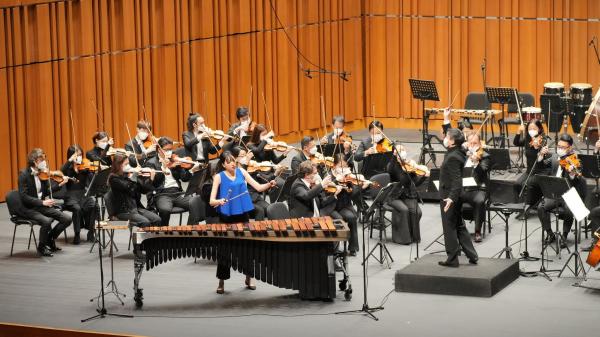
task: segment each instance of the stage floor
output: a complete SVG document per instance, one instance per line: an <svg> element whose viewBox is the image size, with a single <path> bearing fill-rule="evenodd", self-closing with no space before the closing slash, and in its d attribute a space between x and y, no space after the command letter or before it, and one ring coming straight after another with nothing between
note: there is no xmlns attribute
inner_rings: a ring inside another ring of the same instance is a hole
<svg viewBox="0 0 600 337"><path fill-rule="evenodd" d="M106 318L80 324L81 319L94 315L96 304L89 301L99 291L99 273L97 252L89 254L90 244L65 245L62 236L58 244L64 249L51 258L38 258L34 250L26 251L28 233L25 228L18 229L14 257L9 257L13 229L5 204L0 205L0 321L109 332L118 332L150 336L254 336L263 335L308 336L320 334L331 336L405 335L434 336L458 336L482 334L489 336L504 336L516 334L530 336L589 336L595 334L600 292L570 286L574 281L570 274L560 279L553 277L551 283L543 278L520 278L491 298L479 298L394 292L394 273L409 263L416 253L415 247L398 245L389 241L388 246L395 261L389 269L371 260L368 265L369 285L369 304L374 307L384 302L385 310L374 313L381 319L377 322L359 314L335 315L337 311L361 309L363 296L360 257L350 258L350 271L354 292L352 301L345 301L341 292L333 303L299 300L293 291L279 289L257 281L257 291L244 290L242 275L232 272L232 279L226 282L226 295L216 295L215 264L202 261L194 264L193 259L177 260L143 273L144 308L136 311L133 301L133 262L131 252L127 252L128 232L117 233L116 241L120 249L115 258L115 277L119 289L127 295L124 307L111 295L106 298L109 312L134 315L134 318ZM421 257L425 245L442 233L438 204L425 204L423 208ZM492 232L476 247L481 257L491 257L504 247L504 228L501 219L494 219ZM530 234L529 253L539 257L541 246L538 219L532 218L529 222ZM518 242L523 223L511 218L510 242ZM561 267L568 255L564 251L562 261L551 255L550 269ZM592 271L588 285L600 288L600 273ZM521 262L523 270L539 270L540 262ZM512 250L517 253L524 248L517 243ZM402 137L417 137L407 132L398 133ZM368 245L375 245L375 240L368 240ZM436 243L432 250L440 250Z"/></svg>

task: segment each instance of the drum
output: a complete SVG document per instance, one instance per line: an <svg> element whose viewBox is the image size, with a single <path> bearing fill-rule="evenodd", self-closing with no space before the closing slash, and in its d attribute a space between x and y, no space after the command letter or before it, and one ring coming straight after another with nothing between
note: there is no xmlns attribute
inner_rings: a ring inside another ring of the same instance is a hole
<svg viewBox="0 0 600 337"><path fill-rule="evenodd" d="M592 89L592 85L587 83L573 83L570 87L570 91L571 97L575 106L585 106L589 107L592 101L593 96Z"/></svg>
<svg viewBox="0 0 600 337"><path fill-rule="evenodd" d="M523 121L528 122L534 119L538 119L538 120L542 121L542 109L537 107L525 107L521 109Z"/></svg>
<svg viewBox="0 0 600 337"><path fill-rule="evenodd" d="M564 84L559 82L549 82L544 84L544 89L543 94L564 96L565 95Z"/></svg>

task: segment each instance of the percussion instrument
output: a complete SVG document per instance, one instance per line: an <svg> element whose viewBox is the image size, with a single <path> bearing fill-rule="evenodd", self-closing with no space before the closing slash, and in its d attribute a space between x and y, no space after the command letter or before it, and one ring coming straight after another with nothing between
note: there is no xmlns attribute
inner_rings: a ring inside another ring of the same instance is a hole
<svg viewBox="0 0 600 337"><path fill-rule="evenodd" d="M524 122L528 122L534 119L543 120L542 117L542 109L537 107L525 107L523 108L522 109L522 114L523 120Z"/></svg>
<svg viewBox="0 0 600 337"><path fill-rule="evenodd" d="M587 83L572 83L570 89L570 95L572 99L575 106L584 106L589 107L592 101L593 96L592 91L592 85Z"/></svg>
<svg viewBox="0 0 600 337"><path fill-rule="evenodd" d="M549 82L544 84L544 89L543 94L565 96L565 93L564 84L560 82Z"/></svg>
<svg viewBox="0 0 600 337"><path fill-rule="evenodd" d="M502 113L500 110L488 110L466 109L450 109L451 115L456 118L462 117L460 118L480 119L482 120L489 116L496 116ZM440 114L444 112L444 108L426 108L425 112L431 115L436 114Z"/></svg>
<svg viewBox="0 0 600 337"><path fill-rule="evenodd" d="M190 257L218 260L220 256L227 256L234 270L277 287L298 290L301 299L331 299L336 297L336 288L334 258L334 242L345 241L349 238L349 229L344 221L326 217L255 221L246 223L228 224L212 224L188 226L145 227L133 233L134 253L134 290L136 306L140 308L143 304L143 294L139 283L143 269L149 270L159 265L179 258Z"/></svg>

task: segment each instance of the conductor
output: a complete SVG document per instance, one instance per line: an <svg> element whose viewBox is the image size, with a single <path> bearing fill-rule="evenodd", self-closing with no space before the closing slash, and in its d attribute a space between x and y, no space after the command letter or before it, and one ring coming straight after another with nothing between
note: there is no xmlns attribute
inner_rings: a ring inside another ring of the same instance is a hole
<svg viewBox="0 0 600 337"><path fill-rule="evenodd" d="M460 130L456 129L448 129L443 142L447 150L440 172L439 190L441 199L440 204L441 214L447 258L445 261L439 261L439 265L450 267L459 267L458 255L461 247L471 264L477 264L478 256L475 250L469 233L465 225L461 215L462 203L460 198L462 190L462 172L466 159L466 155L463 149L462 145L465 141L464 136Z"/></svg>

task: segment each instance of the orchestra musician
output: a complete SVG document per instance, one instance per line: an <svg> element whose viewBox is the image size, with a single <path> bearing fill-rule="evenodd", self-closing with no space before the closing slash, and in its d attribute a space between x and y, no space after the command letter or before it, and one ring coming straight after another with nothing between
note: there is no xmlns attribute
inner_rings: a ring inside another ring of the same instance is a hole
<svg viewBox="0 0 600 337"><path fill-rule="evenodd" d="M210 129L206 127L204 117L196 113L190 113L187 120L187 126L188 130L183 133L182 135L186 156L192 157L192 160L204 163L208 162L210 154L215 154L220 150L224 140L222 140L218 143L214 144L211 139L209 134L207 133Z"/></svg>
<svg viewBox="0 0 600 337"><path fill-rule="evenodd" d="M517 180L516 186L520 191L529 176L526 189L526 200L527 205L534 206L542 199L542 193L535 175L550 175L552 161L547 144L547 138L541 121L537 119L533 119L528 122L526 126L520 126L518 131L513 140L513 145L526 148L524 151L526 159L526 172L520 176ZM524 214L519 214L518 217L527 216ZM525 129L528 132L525 134Z"/></svg>
<svg viewBox="0 0 600 337"><path fill-rule="evenodd" d="M224 151L221 155L217 165L218 173L213 176L213 181L210 198L210 206L218 208L221 223L247 223L249 220L249 214L254 209L247 185L250 184L257 192L263 192L276 185L274 180L270 181L264 184L260 184L250 176L246 170L239 168L236 158L228 151ZM224 281L230 278L230 268L231 262L227 252L219 251L218 256L217 278L219 279L219 284L216 291L219 295L224 293ZM246 275L245 285L249 289L253 290L257 288L253 283L250 276Z"/></svg>
<svg viewBox="0 0 600 337"><path fill-rule="evenodd" d="M43 173L47 173L49 170L44 151L39 148L33 148L27 157L28 161L28 165L20 174L18 180L18 188L21 200L24 207L19 212L21 216L35 221L40 225L37 251L42 256L53 256L53 252L61 250L56 244L55 240L71 223L71 216L53 207L57 204L52 197L52 193L58 190L67 183L68 179L64 179L59 184L53 183L51 179L42 179ZM52 228L51 225L55 219L58 223Z"/></svg>
<svg viewBox="0 0 600 337"><path fill-rule="evenodd" d="M333 130L332 132L324 136L320 139L321 144L339 144L340 150L344 155L344 159L351 165L352 157L352 138L344 129L345 124L345 120L343 116L334 116L332 120L332 124Z"/></svg>
<svg viewBox="0 0 600 337"><path fill-rule="evenodd" d="M90 242L94 240L94 225L96 218L96 204L93 197L85 195L86 189L94 176L91 170L94 166L83 167L83 151L80 145L74 144L67 149L67 156L68 160L62 165L61 170L65 176L74 177L78 180L73 180L69 179L66 185L66 195L63 209L71 212L74 232L73 244L80 244L80 232L82 228L87 229L87 241Z"/></svg>
<svg viewBox="0 0 600 337"><path fill-rule="evenodd" d="M270 162L275 165L278 164L286 158L292 147L288 147L281 155L277 155L273 149L265 149L265 145L272 143L274 135L273 131L267 131L264 125L258 123L253 130L247 145L247 149L253 153L254 160L258 162ZM276 186L269 190L269 196L271 201L274 201L277 197L285 181L280 175L281 172L275 172L275 168L267 172L261 172L257 173L263 181L275 180L277 184Z"/></svg>
<svg viewBox="0 0 600 337"><path fill-rule="evenodd" d="M573 148L573 138L567 134L562 134L559 139L557 145L557 156L551 156L551 170L550 175L567 179L570 186L575 188L582 200L585 200L586 186L585 178L581 174L581 165L577 158L577 155ZM556 237L552 230L551 223L551 214L555 208L563 219L563 228L561 244L561 248L566 248L566 240L572 226L574 220L573 215L562 199L557 200L544 198L538 207L538 217L542 225L543 230L547 233L545 244L549 244L556 241Z"/></svg>
<svg viewBox="0 0 600 337"><path fill-rule="evenodd" d="M441 213L447 259L444 261L438 261L439 265L450 267L459 267L458 255L461 248L471 264L477 264L478 256L475 250L469 233L462 219L462 203L461 199L462 187L462 177L463 169L466 159L466 155L461 144L465 141L463 133L457 129L448 129L443 142L444 147L448 149L440 169L439 190L441 199L440 204Z"/></svg>
<svg viewBox="0 0 600 337"><path fill-rule="evenodd" d="M257 221L264 220L266 217L266 210L269 205L264 198L262 193L259 192L250 185L248 188L254 208L254 209L249 216ZM246 170L250 162L254 156L253 152L248 152L240 146L236 146L231 149L231 154L235 157L239 167ZM270 181L269 176L263 175L261 171L257 171L249 174L257 181L261 180L266 182Z"/></svg>
<svg viewBox="0 0 600 337"><path fill-rule="evenodd" d="M109 134L103 131L98 131L93 135L92 140L94 144L94 148L86 152L86 158L93 162L99 161L102 165L108 166L112 166L112 158L106 154L110 148L110 147L114 145L114 140L107 135Z"/></svg>
<svg viewBox="0 0 600 337"><path fill-rule="evenodd" d="M429 170L413 161L409 159L406 150L403 145L396 145L396 147L399 158L395 157L387 166L386 170L390 175L391 182L399 182L400 186L390 197L389 205L393 208L392 215L392 238L393 242L406 245L416 242L420 242L421 238L420 233L420 221L422 214L418 199L416 187L423 183L429 175ZM410 172L412 168L416 168L420 168L419 173L415 170ZM400 165L404 164L404 168Z"/></svg>
<svg viewBox="0 0 600 337"><path fill-rule="evenodd" d="M135 137L125 145L125 150L132 153L129 158L131 167L136 167L138 162L143 166L144 166L147 159L156 156L156 141L152 139L151 132L152 131L150 122L139 120L136 126L137 132Z"/></svg>
<svg viewBox="0 0 600 337"><path fill-rule="evenodd" d="M318 173L317 166L307 159L298 166L298 171L297 178L291 186L288 204L291 218L310 217L318 217L332 214L334 210L336 201L336 197L342 190L341 186L337 186L334 194L324 195L324 187L329 186L332 182L332 175L327 175L322 180ZM342 218L336 211L337 217L331 216L334 218Z"/></svg>
<svg viewBox="0 0 600 337"><path fill-rule="evenodd" d="M478 186L469 187L465 187L461 197L462 201L472 206L473 210L473 220L475 223L475 230L474 241L478 243L482 241L482 237L481 233L482 227L486 214L486 196L485 187L489 185L488 178L488 174L491 168L491 158L485 149L480 139L479 133L470 133L467 139L467 159L465 163L465 169L471 171L471 175L475 180Z"/></svg>
<svg viewBox="0 0 600 337"><path fill-rule="evenodd" d="M370 136L362 140L355 154L354 159L357 161L362 161L365 157L379 152L378 149L378 143L384 152L391 151L391 145L386 143L388 142L383 133L383 125L380 121L374 120L369 124L368 128Z"/></svg>
<svg viewBox="0 0 600 337"><path fill-rule="evenodd" d="M306 161L315 156L318 151L313 136L304 136L301 140L300 144L302 151L297 153L292 159L291 163L292 175L296 175L299 171L299 167L301 163Z"/></svg>
<svg viewBox="0 0 600 337"><path fill-rule="evenodd" d="M168 137L161 137L158 141L158 155L148 158L143 166L155 170L155 177L151 182L152 192L148 194L148 205L154 205L158 212L161 219L161 226L168 226L173 208L178 207L183 209L189 212L187 223L189 225L195 225L204 219L204 204L199 196L185 195L180 182L188 182L192 177L192 175L200 170L200 163L196 162L191 168L187 169L177 164L173 151L173 140Z"/></svg>
<svg viewBox="0 0 600 337"><path fill-rule="evenodd" d="M129 158L119 153L115 154L108 181L112 192L112 203L115 209L116 217L121 220L128 220L137 227L158 226L161 224L161 217L145 208L140 201L141 193L147 193L151 188L147 180L141 177L143 174L148 175L150 182L154 180L156 172L153 169L138 167L133 169L129 164Z"/></svg>
<svg viewBox="0 0 600 337"><path fill-rule="evenodd" d="M238 121L232 124L227 132L229 136L238 137L237 140L232 141L226 144L224 150L230 150L234 146L240 145L241 140L245 137L251 135L253 127L253 124L249 114L249 108L241 106L236 109L236 117Z"/></svg>

